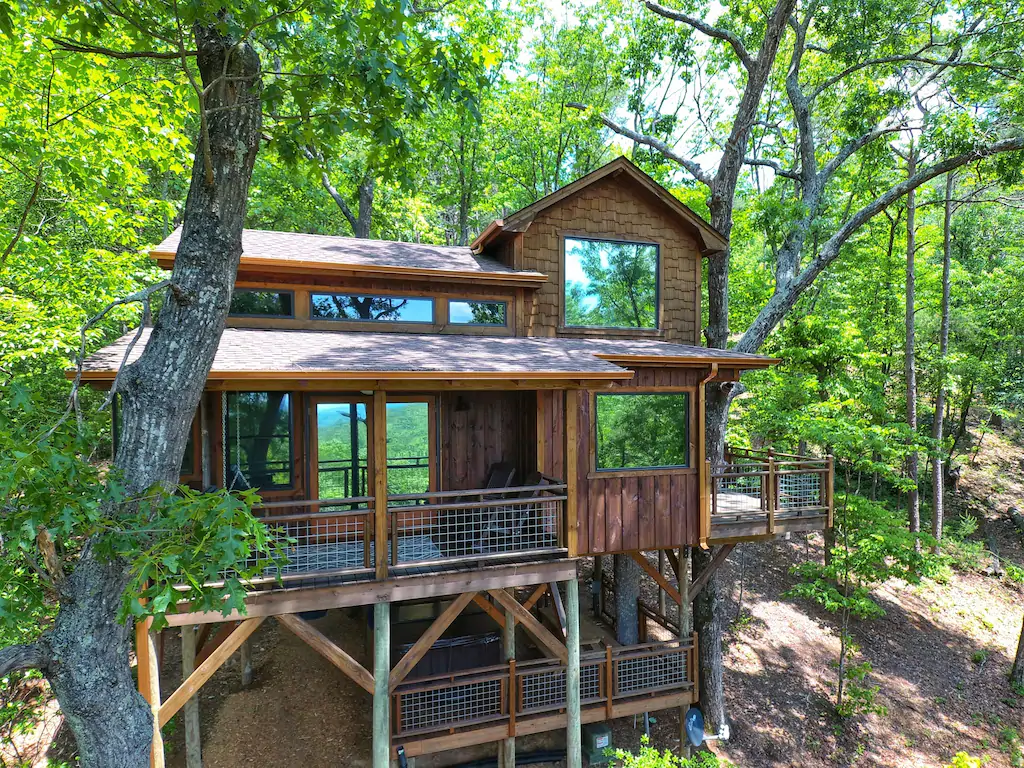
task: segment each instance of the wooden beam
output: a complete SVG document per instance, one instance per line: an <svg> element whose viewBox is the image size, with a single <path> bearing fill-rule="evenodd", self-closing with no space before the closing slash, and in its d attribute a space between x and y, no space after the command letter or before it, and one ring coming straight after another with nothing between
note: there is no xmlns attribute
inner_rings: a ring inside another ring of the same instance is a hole
<svg viewBox="0 0 1024 768"><path fill-rule="evenodd" d="M240 622L236 621L229 621L221 625L213 635L213 637L207 640L202 646L196 657L196 664L200 665L228 638ZM208 624L203 626L204 629L209 629L217 626L213 624Z"/></svg>
<svg viewBox="0 0 1024 768"><path fill-rule="evenodd" d="M214 651L171 695L159 708L158 722L162 728L179 710L209 679L214 673L259 626L265 617L255 617L244 621L221 646Z"/></svg>
<svg viewBox="0 0 1024 768"><path fill-rule="evenodd" d="M567 663L568 653L566 646L562 643L527 610L503 590L498 589L488 591L494 601L512 613L516 619L552 657L559 659L563 663Z"/></svg>
<svg viewBox="0 0 1024 768"><path fill-rule="evenodd" d="M377 579L385 579L388 574L388 550L387 546L388 534L387 505L387 413L385 392L378 390L373 393L373 416L372 423L375 530L375 570ZM397 548L397 540L391 544Z"/></svg>
<svg viewBox="0 0 1024 768"><path fill-rule="evenodd" d="M673 549L666 549L664 551L674 574L676 578L677 584L681 583L680 576L680 568L679 559L676 553Z"/></svg>
<svg viewBox="0 0 1024 768"><path fill-rule="evenodd" d="M565 462L566 498L565 507L566 545L569 557L576 557L578 553L578 516L577 505L579 468L578 467L578 422L580 390L571 389L566 391L565 424Z"/></svg>
<svg viewBox="0 0 1024 768"><path fill-rule="evenodd" d="M372 694L374 690L374 679L372 674L368 671L346 652L306 621L294 614L285 614L277 617L278 623L292 632L299 638L335 666L366 691Z"/></svg>
<svg viewBox="0 0 1024 768"><path fill-rule="evenodd" d="M653 566L649 562L642 552L633 551L628 554L664 591L678 605L682 605L682 598L678 590Z"/></svg>
<svg viewBox="0 0 1024 768"><path fill-rule="evenodd" d="M543 596L548 591L548 584L545 583L538 586L525 602L522 604L525 610L530 611L534 606Z"/></svg>
<svg viewBox="0 0 1024 768"><path fill-rule="evenodd" d="M733 543L727 543L719 548L706 568L693 580L691 584L689 598L691 602L695 599L717 568L719 568L737 544Z"/></svg>
<svg viewBox="0 0 1024 768"><path fill-rule="evenodd" d="M544 582L576 578L577 564L575 560L551 559L531 563L484 566L471 570L391 577L385 580L357 581L326 587L288 589L250 595L246 601L246 614L231 610L225 615L220 610L189 612L186 604L178 608L183 612L166 615L169 625L216 623L259 616L270 616L316 610L425 599L490 589L532 586Z"/></svg>
<svg viewBox="0 0 1024 768"><path fill-rule="evenodd" d="M549 587L552 598L559 623L559 627L564 641L568 636L566 610L563 604L560 592L556 583L551 583Z"/></svg>
<svg viewBox="0 0 1024 768"><path fill-rule="evenodd" d="M472 600L477 593L473 592L468 592L458 596L434 621L431 625L394 667L391 671L389 678L389 691L393 691L397 685L401 683L444 632L461 613Z"/></svg>
<svg viewBox="0 0 1024 768"><path fill-rule="evenodd" d="M503 630L506 626L504 614L496 609L494 604L484 596L476 593L473 597L473 602L486 612Z"/></svg>

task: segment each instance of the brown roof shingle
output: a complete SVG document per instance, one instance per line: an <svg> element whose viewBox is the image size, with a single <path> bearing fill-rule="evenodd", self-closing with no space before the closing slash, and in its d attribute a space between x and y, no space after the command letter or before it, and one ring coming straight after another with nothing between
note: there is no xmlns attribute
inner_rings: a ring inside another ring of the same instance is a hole
<svg viewBox="0 0 1024 768"><path fill-rule="evenodd" d="M535 281L543 281L547 277L534 271L517 271L489 257L474 254L469 247L420 244L347 237L245 229L242 236L243 253L242 263L274 261L293 266L308 264L361 271L398 270L418 272L473 275ZM179 227L150 253L155 258L172 259L178 248L181 232Z"/></svg>
<svg viewBox="0 0 1024 768"><path fill-rule="evenodd" d="M224 379L259 373L268 377L369 378L389 373L389 378L521 378L609 379L630 378L632 373L610 359L628 364L631 358L656 358L667 363L705 363L728 360L740 367L761 367L774 361L770 358L654 341L423 334L367 333L360 332L229 328L224 331L209 378ZM88 357L83 368L86 379L110 379L119 367L134 332ZM148 341L150 330L145 329L129 360L137 359Z"/></svg>

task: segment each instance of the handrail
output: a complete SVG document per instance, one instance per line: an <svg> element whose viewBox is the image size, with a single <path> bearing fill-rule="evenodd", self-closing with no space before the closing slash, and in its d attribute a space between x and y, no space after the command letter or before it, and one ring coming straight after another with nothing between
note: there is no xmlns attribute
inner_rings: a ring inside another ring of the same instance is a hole
<svg viewBox="0 0 1024 768"><path fill-rule="evenodd" d="M473 496L518 493L529 491L558 491L567 489L566 483L553 484L476 489L468 490L433 491L409 494L388 494L388 501L399 501L414 500L422 498L450 498L462 496Z"/></svg>
<svg viewBox="0 0 1024 768"><path fill-rule="evenodd" d="M506 722L510 737L515 735L517 722L543 716L566 706L564 678L568 668L560 660L547 658L483 667L403 681L391 691L393 717L392 736L407 737L443 731L452 732L490 722ZM695 689L696 634L687 639L614 647L580 653L581 705L603 712L605 718L614 717L616 703ZM662 658L681 655L678 661L662 661Z"/></svg>

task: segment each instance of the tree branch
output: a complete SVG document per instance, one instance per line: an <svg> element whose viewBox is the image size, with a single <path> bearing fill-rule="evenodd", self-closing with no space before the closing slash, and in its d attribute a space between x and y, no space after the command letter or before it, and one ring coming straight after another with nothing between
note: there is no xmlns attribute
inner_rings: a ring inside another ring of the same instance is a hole
<svg viewBox="0 0 1024 768"><path fill-rule="evenodd" d="M46 665L48 660L40 644L20 644L0 649L0 677L4 677L11 672L36 669L43 669Z"/></svg>
<svg viewBox="0 0 1024 768"><path fill-rule="evenodd" d="M729 43L745 68L749 70L754 66L755 61L737 35L730 31L709 24L698 18L686 14L681 11L667 7L653 0L645 0L644 4L648 9L657 14L669 19L682 22L710 37Z"/></svg>
<svg viewBox="0 0 1024 768"><path fill-rule="evenodd" d="M33 186L32 191L23 211L16 231L8 244L0 256L0 270L4 267L8 258L13 251L22 236L28 216L37 199L43 177L44 163L41 162L37 170Z"/></svg>
<svg viewBox="0 0 1024 768"><path fill-rule="evenodd" d="M355 233L357 228L357 219L343 197L331 181L324 167L323 154L309 146L302 146L302 152L310 161L316 163L320 171L322 185L337 205Z"/></svg>
<svg viewBox="0 0 1024 768"><path fill-rule="evenodd" d="M634 131L616 122L607 115L596 113L604 125L613 131L637 143L651 147L681 166L703 184L710 186L712 182L712 176L697 163L676 153L665 143L655 138ZM589 109L587 105L576 102L570 102L565 105L570 108L585 111Z"/></svg>
<svg viewBox="0 0 1024 768"><path fill-rule="evenodd" d="M848 239L862 226L910 191L918 188L932 179L973 162L998 154L1024 150L1024 136L1013 136L935 163L919 171L909 178L891 187L865 205L845 221L795 279L781 290L776 291L735 347L736 351L756 353L771 332L794 305L801 295L828 266L836 260Z"/></svg>
<svg viewBox="0 0 1024 768"><path fill-rule="evenodd" d="M794 180L800 181L800 174L796 171L785 169L776 161L765 158L745 157L744 162L749 165L767 167L772 169L777 175Z"/></svg>
<svg viewBox="0 0 1024 768"><path fill-rule="evenodd" d="M93 54L122 60L139 59L168 60L176 60L181 57L181 53L173 51L122 51L88 44L66 38L49 38L61 50L69 52ZM196 49L183 52L186 56L193 57L197 55Z"/></svg>

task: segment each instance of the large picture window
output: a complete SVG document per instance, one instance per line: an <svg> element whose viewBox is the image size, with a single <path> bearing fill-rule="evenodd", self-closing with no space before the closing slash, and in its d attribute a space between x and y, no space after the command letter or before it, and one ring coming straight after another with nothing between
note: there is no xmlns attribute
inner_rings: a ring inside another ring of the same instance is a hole
<svg viewBox="0 0 1024 768"><path fill-rule="evenodd" d="M565 326L630 328L657 328L658 272L659 247L653 244L636 243L567 237L564 242L564 300Z"/></svg>
<svg viewBox="0 0 1024 768"><path fill-rule="evenodd" d="M685 393L651 393L619 394L596 394L596 470L610 470L689 467L689 395Z"/></svg>
<svg viewBox="0 0 1024 768"><path fill-rule="evenodd" d="M289 394L281 392L240 392L228 394L226 418L227 488L235 490L253 488L266 490L291 488L292 484L293 453L291 404Z"/></svg>
<svg viewBox="0 0 1024 768"><path fill-rule="evenodd" d="M434 319L434 299L325 293L313 293L311 297L311 314L313 319L423 323L432 323Z"/></svg>

